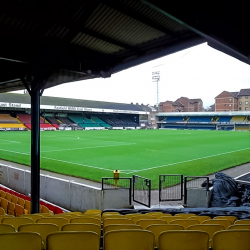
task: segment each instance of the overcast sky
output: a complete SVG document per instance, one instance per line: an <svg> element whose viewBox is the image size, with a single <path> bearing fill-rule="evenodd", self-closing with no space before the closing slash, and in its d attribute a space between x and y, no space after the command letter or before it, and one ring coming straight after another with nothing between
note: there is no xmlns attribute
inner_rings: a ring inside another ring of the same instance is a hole
<svg viewBox="0 0 250 250"><path fill-rule="evenodd" d="M43 95L47 96L66 97L70 98L116 102L125 103L140 103L154 105L157 100L157 92L156 83L152 83L152 71L160 71L161 79L159 83L159 102L169 100L173 101L182 96L190 98L202 98L205 107L212 105L216 96L224 90L231 91L238 91L243 88L250 88L250 66L220 52L204 44L197 46L150 62L149 62L113 75L109 78L103 79L96 79L61 85L45 90Z"/></svg>

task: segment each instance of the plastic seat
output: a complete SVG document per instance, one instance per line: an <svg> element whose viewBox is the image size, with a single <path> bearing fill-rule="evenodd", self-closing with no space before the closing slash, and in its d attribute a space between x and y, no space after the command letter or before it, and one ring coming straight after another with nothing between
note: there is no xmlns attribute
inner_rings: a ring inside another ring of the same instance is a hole
<svg viewBox="0 0 250 250"><path fill-rule="evenodd" d="M74 217L75 219L75 217L80 218L95 218L100 220L101 222L102 218L101 215L97 214L81 214L83 215L78 215Z"/></svg>
<svg viewBox="0 0 250 250"><path fill-rule="evenodd" d="M231 225L232 225L232 222L228 220L221 220L217 219L215 220L207 220L202 223L203 224L212 224L216 225L215 224L224 226L225 230L226 229Z"/></svg>
<svg viewBox="0 0 250 250"><path fill-rule="evenodd" d="M179 216L185 219L187 219L191 217L196 216L196 214L187 214L183 213L179 213L177 214L173 217L178 216L179 218Z"/></svg>
<svg viewBox="0 0 250 250"><path fill-rule="evenodd" d="M5 214L6 215L0 215L0 223L2 223L2 220L5 218L14 218L14 216L13 215L9 215Z"/></svg>
<svg viewBox="0 0 250 250"><path fill-rule="evenodd" d="M228 230L239 230L246 229L250 230L250 224L235 224L230 226L229 225Z"/></svg>
<svg viewBox="0 0 250 250"><path fill-rule="evenodd" d="M158 219L160 219L160 216L161 218L164 214L161 212L149 212L151 213L147 213L144 215L152 216Z"/></svg>
<svg viewBox="0 0 250 250"><path fill-rule="evenodd" d="M97 213L101 214L102 211L97 209L90 209L88 210L83 214L88 213Z"/></svg>
<svg viewBox="0 0 250 250"><path fill-rule="evenodd" d="M93 232L56 232L58 233L53 233L47 236L47 250L70 250L68 249L81 250L85 249L90 250L99 250L99 246L100 240L97 234Z"/></svg>
<svg viewBox="0 0 250 250"><path fill-rule="evenodd" d="M45 217L37 219L37 222L35 223L43 223L41 224L47 223L54 224L58 226L59 230L61 230L62 226L68 223L67 219L60 217Z"/></svg>
<svg viewBox="0 0 250 250"><path fill-rule="evenodd" d="M113 224L111 225L107 225L104 229L104 234L110 231L119 230L128 230L132 229L143 230L143 229L140 225L130 224Z"/></svg>
<svg viewBox="0 0 250 250"><path fill-rule="evenodd" d="M239 220L235 221L234 225L235 224L250 224L250 219L245 219L243 220Z"/></svg>
<svg viewBox="0 0 250 250"><path fill-rule="evenodd" d="M104 229L107 225L118 224L134 224L133 220L126 218L117 219L119 218L113 218L115 219L107 219L103 221L103 225Z"/></svg>
<svg viewBox="0 0 250 250"><path fill-rule="evenodd" d="M209 246L209 236L206 232L198 231L178 230L174 230L176 231L168 231L161 233L158 240L159 242L159 250L208 250Z"/></svg>
<svg viewBox="0 0 250 250"><path fill-rule="evenodd" d="M189 219L194 219L199 221L201 225L203 222L203 221L212 219L210 218L212 217L207 216L193 216L188 218Z"/></svg>
<svg viewBox="0 0 250 250"><path fill-rule="evenodd" d="M4 210L7 215L8 212L8 200L7 200L3 198L1 198L1 206Z"/></svg>
<svg viewBox="0 0 250 250"><path fill-rule="evenodd" d="M184 230L183 226L179 225L169 224L162 225L164 224L160 225L151 225L146 228L146 230L150 231L154 234L155 238L155 244L154 246L158 248L159 248L158 239L160 234L165 231L172 230Z"/></svg>
<svg viewBox="0 0 250 250"><path fill-rule="evenodd" d="M104 216L113 215L120 215L120 213L118 212L105 212L103 213L102 214L102 218L106 217ZM85 212L84 214L86 214Z"/></svg>
<svg viewBox="0 0 250 250"><path fill-rule="evenodd" d="M76 215L82 215L82 212L67 212L67 214ZM100 210L99 209L99 211L100 211Z"/></svg>
<svg viewBox="0 0 250 250"><path fill-rule="evenodd" d="M6 195L6 192L5 192L1 190L0 191L0 197L5 199Z"/></svg>
<svg viewBox="0 0 250 250"><path fill-rule="evenodd" d="M5 199L6 199L11 202L12 200L12 195L10 193L6 192L6 194Z"/></svg>
<svg viewBox="0 0 250 250"><path fill-rule="evenodd" d="M160 217L160 219L166 221L168 225L169 224L174 220L181 219L184 219L182 217L172 216L164 216Z"/></svg>
<svg viewBox="0 0 250 250"><path fill-rule="evenodd" d="M132 218L137 216L141 216L143 214L137 213L133 213L131 214L127 214L124 216L130 219L132 219Z"/></svg>
<svg viewBox="0 0 250 250"><path fill-rule="evenodd" d="M110 231L104 234L104 249L107 250L118 250L116 249L123 250L154 250L154 235L152 232L143 230L121 230L117 231Z"/></svg>
<svg viewBox="0 0 250 250"><path fill-rule="evenodd" d="M15 204L13 202L9 201L8 204L8 214L11 215L15 215Z"/></svg>
<svg viewBox="0 0 250 250"><path fill-rule="evenodd" d="M123 215L119 215L113 214L115 215L111 214L113 215L109 214L111 215L107 215L102 218L103 221L107 219L116 218L127 218Z"/></svg>
<svg viewBox="0 0 250 250"><path fill-rule="evenodd" d="M134 222L136 225L137 221L144 219L158 219L156 217L147 215L144 215L140 216L132 217L133 222Z"/></svg>
<svg viewBox="0 0 250 250"><path fill-rule="evenodd" d="M25 202L25 206L23 207L27 210L27 214L31 214L31 202L27 200Z"/></svg>
<svg viewBox="0 0 250 250"><path fill-rule="evenodd" d="M11 201L15 204L19 203L18 202L18 197L14 195L12 195L12 197Z"/></svg>
<svg viewBox="0 0 250 250"><path fill-rule="evenodd" d="M184 230L187 230L189 226L199 224L201 223L197 220L185 219L179 219L177 220L171 221L170 225L171 224L174 224L183 226Z"/></svg>
<svg viewBox="0 0 250 250"><path fill-rule="evenodd" d="M18 198L18 200L17 204L23 207L24 209L25 204L25 200L21 198Z"/></svg>
<svg viewBox="0 0 250 250"><path fill-rule="evenodd" d="M16 204L15 207L15 212L16 216L19 216L24 214L27 213L27 210L24 209L24 207L18 204Z"/></svg>
<svg viewBox="0 0 250 250"><path fill-rule="evenodd" d="M214 233L219 232L217 231L225 230L225 228L221 225L212 225L206 224L202 224L200 225L192 225L188 227L188 230L196 230L203 231L209 234L209 238L210 242L209 241L209 246L212 247L212 241Z"/></svg>
<svg viewBox="0 0 250 250"><path fill-rule="evenodd" d="M31 218L32 219L35 224L37 220L41 218L43 218L43 216L36 214L28 214L26 215L21 215L18 217L27 218Z"/></svg>
<svg viewBox="0 0 250 250"><path fill-rule="evenodd" d="M1 206L0 209L0 215L5 215L5 211Z"/></svg>
<svg viewBox="0 0 250 250"><path fill-rule="evenodd" d="M96 218L87 218L81 217L77 217L72 219L71 218L70 223L87 223L96 224L100 226L101 228L101 220Z"/></svg>
<svg viewBox="0 0 250 250"><path fill-rule="evenodd" d="M228 220L232 222L233 225L234 223L237 219L237 217L233 216L218 216L213 218L215 220L219 219L219 220L223 219Z"/></svg>
<svg viewBox="0 0 250 250"><path fill-rule="evenodd" d="M70 222L70 220L76 217L74 216L62 214L57 214L56 217L60 217L65 218L68 222L69 224ZM55 215L51 215L48 217L55 217Z"/></svg>
<svg viewBox="0 0 250 250"><path fill-rule="evenodd" d="M15 228L11 225L5 224L0 224L0 234L4 233L8 233L15 232ZM1 242L0 245L1 247Z"/></svg>
<svg viewBox="0 0 250 250"><path fill-rule="evenodd" d="M43 224L37 223L39 224L28 224L19 226L18 229L19 232L32 232L39 233L41 235L43 243L44 249L46 248L46 237L51 233L59 231L59 228L54 224Z"/></svg>
<svg viewBox="0 0 250 250"><path fill-rule="evenodd" d="M62 227L61 231L89 231L97 233L97 234L100 239L101 233L101 229L99 225L88 223L69 223L71 224L67 224Z"/></svg>
<svg viewBox="0 0 250 250"><path fill-rule="evenodd" d="M8 224L14 226L15 230L17 231L19 226L22 225L26 224L30 224L33 223L33 220L29 218L15 217L11 218L6 218L2 219L2 223L4 224Z"/></svg>
<svg viewBox="0 0 250 250"><path fill-rule="evenodd" d="M167 224L167 222L159 219L144 219L137 221L137 223L135 224L142 226L142 227L145 231L146 229L149 225L158 224Z"/></svg>
<svg viewBox="0 0 250 250"><path fill-rule="evenodd" d="M250 230L223 230L225 231L221 231L214 234L213 241L213 250L233 250L237 249L244 250L249 250L250 248L250 243L249 245L250 239Z"/></svg>
<svg viewBox="0 0 250 250"><path fill-rule="evenodd" d="M40 235L36 233L26 232L21 232L19 233L14 233L0 234L0 241L1 249L6 250L12 250L16 249L21 250L41 250L42 246L42 239Z"/></svg>

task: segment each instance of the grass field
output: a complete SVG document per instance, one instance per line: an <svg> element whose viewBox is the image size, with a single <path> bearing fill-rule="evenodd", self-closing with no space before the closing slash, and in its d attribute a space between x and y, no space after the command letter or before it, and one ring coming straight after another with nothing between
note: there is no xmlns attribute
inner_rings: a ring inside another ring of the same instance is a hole
<svg viewBox="0 0 250 250"><path fill-rule="evenodd" d="M109 130L105 131L53 131L41 132L41 168L60 173L98 181L103 177L112 177L113 170L117 169L121 171L121 177L129 177L135 174L152 179L152 188L158 187L158 178L159 174L204 175L244 163L250 162L250 133L246 132L218 131L172 130ZM0 158L28 165L30 165L30 132L0 132Z"/></svg>

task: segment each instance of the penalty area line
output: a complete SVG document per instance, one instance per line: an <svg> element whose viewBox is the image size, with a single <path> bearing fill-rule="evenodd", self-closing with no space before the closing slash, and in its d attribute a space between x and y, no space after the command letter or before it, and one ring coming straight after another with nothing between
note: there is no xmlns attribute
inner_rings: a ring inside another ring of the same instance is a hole
<svg viewBox="0 0 250 250"><path fill-rule="evenodd" d="M127 173L128 174L129 174L137 172L145 171L158 168L169 166L173 165L180 164L188 162L196 161L197 160L209 158L213 157L227 154L241 151L248 150L250 149L250 148L247 148L243 149L232 151L227 152L219 154L207 156L206 157L202 157L194 159L184 161L173 163L168 164L154 167L148 168L147 169L135 170L132 171Z"/></svg>

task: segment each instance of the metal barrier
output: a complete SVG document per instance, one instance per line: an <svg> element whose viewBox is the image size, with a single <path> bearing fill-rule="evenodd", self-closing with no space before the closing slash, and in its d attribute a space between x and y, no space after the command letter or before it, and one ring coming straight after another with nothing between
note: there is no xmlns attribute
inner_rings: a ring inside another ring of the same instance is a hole
<svg viewBox="0 0 250 250"><path fill-rule="evenodd" d="M201 188L201 184L205 182L206 181L205 187L207 192L208 190L209 192L209 177L199 176L185 176L184 179L184 204L188 203L187 202L187 189L190 188Z"/></svg>
<svg viewBox="0 0 250 250"><path fill-rule="evenodd" d="M102 179L102 190L106 190L123 189L128 189L129 191L129 198L130 206L132 203L131 197L132 189L132 178L122 178L124 177L118 178L111 178L105 177L103 178Z"/></svg>
<svg viewBox="0 0 250 250"><path fill-rule="evenodd" d="M140 176L134 175L133 176L133 201L134 201L145 206L150 207L151 203L151 180Z"/></svg>
<svg viewBox="0 0 250 250"><path fill-rule="evenodd" d="M159 201L173 201L182 200L183 198L183 175L177 174L175 175L159 175Z"/></svg>

